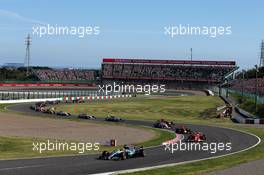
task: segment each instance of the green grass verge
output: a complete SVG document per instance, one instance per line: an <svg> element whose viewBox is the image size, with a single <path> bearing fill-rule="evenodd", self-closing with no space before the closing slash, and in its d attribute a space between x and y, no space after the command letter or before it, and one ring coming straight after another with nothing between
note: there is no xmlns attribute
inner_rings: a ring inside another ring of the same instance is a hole
<svg viewBox="0 0 264 175"><path fill-rule="evenodd" d="M20 158L33 157L52 156L68 154L73 154L77 152L71 151L66 151L64 152L60 151L56 151L44 152L40 154L37 150L33 151L33 143L42 142L47 142L47 140L34 138L18 137L5 137L1 136L0 139L0 159L5 159Z"/></svg>
<svg viewBox="0 0 264 175"><path fill-rule="evenodd" d="M72 114L88 113L97 116L104 117L110 115L108 114L119 116L126 119L149 120L157 120L162 118L170 120L179 121L177 122L195 121L197 122L207 120L211 122L226 122L230 120L222 120L216 119L216 107L224 105L224 103L221 99L217 97L197 96L186 96L182 97L172 97L140 98L132 98L128 100L120 100L104 102L98 102L78 104L63 104L56 106L56 110L60 112L60 110L69 112Z"/></svg>
<svg viewBox="0 0 264 175"><path fill-rule="evenodd" d="M70 155L79 155L78 151L45 151L41 154L37 151L33 151L33 143L40 142L47 142L48 139L43 139L23 137L8 137L0 136L0 159L24 158L35 157L57 156ZM134 145L142 146L146 147L159 145L163 142L171 139L175 137L175 134L167 131L153 128L123 124L112 123L106 122L102 122L101 125L119 125L136 128L138 129L150 131L155 133L155 136L149 140L141 143L137 143ZM86 151L81 154L91 154L100 153L104 150L110 151L121 148L121 146L113 147L100 145L100 149L97 151L91 150L93 151ZM0 112L8 112L4 109L9 104L0 104ZM93 122L98 124L98 122L76 119L68 119L71 120L81 122ZM54 118L54 116L46 115L48 116L41 116L41 117L50 119L55 120L59 120ZM63 140L59 142L63 142L70 143L69 141L63 141ZM50 141L55 142L55 140L49 139ZM77 141L71 141L71 142L78 143ZM12 111L7 111L10 112ZM63 120L65 119L60 119Z"/></svg>
<svg viewBox="0 0 264 175"><path fill-rule="evenodd" d="M100 153L104 150L111 151L114 149L120 149L122 146L113 147L100 145L100 149L96 151L97 150L86 151L84 153L82 149L80 154L78 151L63 150L59 151L44 151L41 153L38 151L33 151L33 143L38 143L42 142L47 143L48 140L49 140L54 143L55 143L56 140L51 139L40 139L36 138L20 137L6 137L0 136L0 159L24 158L35 157L57 156L67 155L71 155L90 154ZM155 137L147 141L140 143L135 144L135 145L142 146L146 147L159 145L163 142L167 140L171 139L175 137L175 134L167 131L157 129L147 128L137 127L141 129L151 130L155 132ZM66 143L71 144L69 143L74 143L78 144L80 142L76 141L63 141L65 140L59 141L58 139L58 142Z"/></svg>
<svg viewBox="0 0 264 175"><path fill-rule="evenodd" d="M8 111L4 108L7 106L11 104L0 104L0 112L6 112Z"/></svg>

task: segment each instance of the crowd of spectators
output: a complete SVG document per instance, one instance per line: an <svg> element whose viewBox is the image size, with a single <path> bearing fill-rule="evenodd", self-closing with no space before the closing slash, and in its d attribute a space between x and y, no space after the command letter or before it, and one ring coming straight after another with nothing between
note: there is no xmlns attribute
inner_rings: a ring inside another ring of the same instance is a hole
<svg viewBox="0 0 264 175"><path fill-rule="evenodd" d="M254 68L247 70L242 70L236 73L236 75L235 79L230 82L230 88L234 90L247 93L254 94L257 92L258 95L263 96L264 94L264 67L259 67L256 75L256 68ZM256 78L257 75L257 80Z"/></svg>
<svg viewBox="0 0 264 175"><path fill-rule="evenodd" d="M226 75L234 70L234 67L224 66L217 66L185 65L160 65L138 64L103 64L102 71L102 77L106 79L108 78L133 79L154 79L175 80L179 79L188 80L195 80L218 81Z"/></svg>
<svg viewBox="0 0 264 175"><path fill-rule="evenodd" d="M257 94L261 96L263 96L264 94L264 79L263 77L261 78L257 78L259 79L254 78L246 79L237 79L230 82L230 85L231 89L241 92L243 91L245 93L255 94L257 89ZM257 84L257 88L256 90L256 86Z"/></svg>
<svg viewBox="0 0 264 175"><path fill-rule="evenodd" d="M41 80L44 81L77 81L90 80L94 80L95 78L95 72L91 70L77 69L37 69L39 70L34 70L35 75Z"/></svg>

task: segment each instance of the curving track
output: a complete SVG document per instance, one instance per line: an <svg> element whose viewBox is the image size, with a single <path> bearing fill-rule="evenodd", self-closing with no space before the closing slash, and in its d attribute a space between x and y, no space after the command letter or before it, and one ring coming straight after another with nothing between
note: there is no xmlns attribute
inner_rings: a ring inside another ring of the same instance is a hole
<svg viewBox="0 0 264 175"><path fill-rule="evenodd" d="M229 129L210 126L190 125L185 125L195 131L201 131L205 133L207 137L207 142L221 142L225 143L230 142L232 143L232 151L220 151L214 154L203 151L177 151L172 154L169 152L164 150L165 146L159 146L145 149L147 156L143 158L130 159L123 161L109 161L97 160L98 155L88 155L70 156L60 157L38 158L29 159L9 160L4 160L0 161L0 174L17 175L33 175L37 174L40 175L44 174L69 175L79 175L110 172L123 170L141 168L182 162L210 158L230 154L250 148L259 143L260 139L255 136L245 133ZM29 104L12 105L7 109L37 115L43 115L29 109ZM125 123L139 125L152 126L152 122L132 120L126 120ZM99 117L98 121L102 121L103 119Z"/></svg>

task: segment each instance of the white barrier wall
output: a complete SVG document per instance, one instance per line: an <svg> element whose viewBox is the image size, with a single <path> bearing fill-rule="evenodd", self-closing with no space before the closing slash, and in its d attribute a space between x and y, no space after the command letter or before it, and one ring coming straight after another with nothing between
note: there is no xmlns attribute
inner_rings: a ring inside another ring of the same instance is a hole
<svg viewBox="0 0 264 175"><path fill-rule="evenodd" d="M210 96L214 96L215 95L211 90L207 89L207 91Z"/></svg>
<svg viewBox="0 0 264 175"><path fill-rule="evenodd" d="M237 119L240 123L249 124L264 124L264 119L257 117L253 115L238 107L235 107L236 111L240 114L242 115L240 116L235 117L236 121ZM241 118L241 120L238 119ZM244 116L246 117L243 117Z"/></svg>
<svg viewBox="0 0 264 175"><path fill-rule="evenodd" d="M52 101L61 100L61 98L48 98L44 99L26 99L12 100L0 100L0 104L7 104L18 103L22 103L37 102Z"/></svg>
<svg viewBox="0 0 264 175"><path fill-rule="evenodd" d="M132 95L116 95L112 96L79 96L69 97L53 98L37 99L26 99L10 100L0 100L0 104L4 104L21 103L37 102L52 101L57 101L55 100L64 101L70 101L78 99L87 100L103 100L115 98L125 98L132 97Z"/></svg>

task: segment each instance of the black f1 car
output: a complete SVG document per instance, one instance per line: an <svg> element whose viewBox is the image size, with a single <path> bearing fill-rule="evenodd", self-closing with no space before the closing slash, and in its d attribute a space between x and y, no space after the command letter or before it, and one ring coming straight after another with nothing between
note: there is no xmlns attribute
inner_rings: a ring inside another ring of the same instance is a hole
<svg viewBox="0 0 264 175"><path fill-rule="evenodd" d="M67 112L60 111L56 113L57 115L61 116L65 116L69 117L71 114Z"/></svg>
<svg viewBox="0 0 264 175"><path fill-rule="evenodd" d="M105 121L118 122L125 121L119 117L113 116L109 116L105 118Z"/></svg>
<svg viewBox="0 0 264 175"><path fill-rule="evenodd" d="M187 139L188 142L202 142L206 140L206 136L201 132L196 132L191 134L190 134L188 138Z"/></svg>
<svg viewBox="0 0 264 175"><path fill-rule="evenodd" d="M185 126L181 126L181 127L175 129L175 132L178 134L191 134L192 133L190 129L186 128Z"/></svg>
<svg viewBox="0 0 264 175"><path fill-rule="evenodd" d="M92 115L84 114L80 114L79 113L78 118L85 119L96 119L96 117Z"/></svg>
<svg viewBox="0 0 264 175"><path fill-rule="evenodd" d="M130 158L140 157L144 157L145 156L143 147L134 147L124 146L123 149L117 150L111 151L113 152L103 151L101 156L99 156L99 159L106 160L124 160Z"/></svg>

